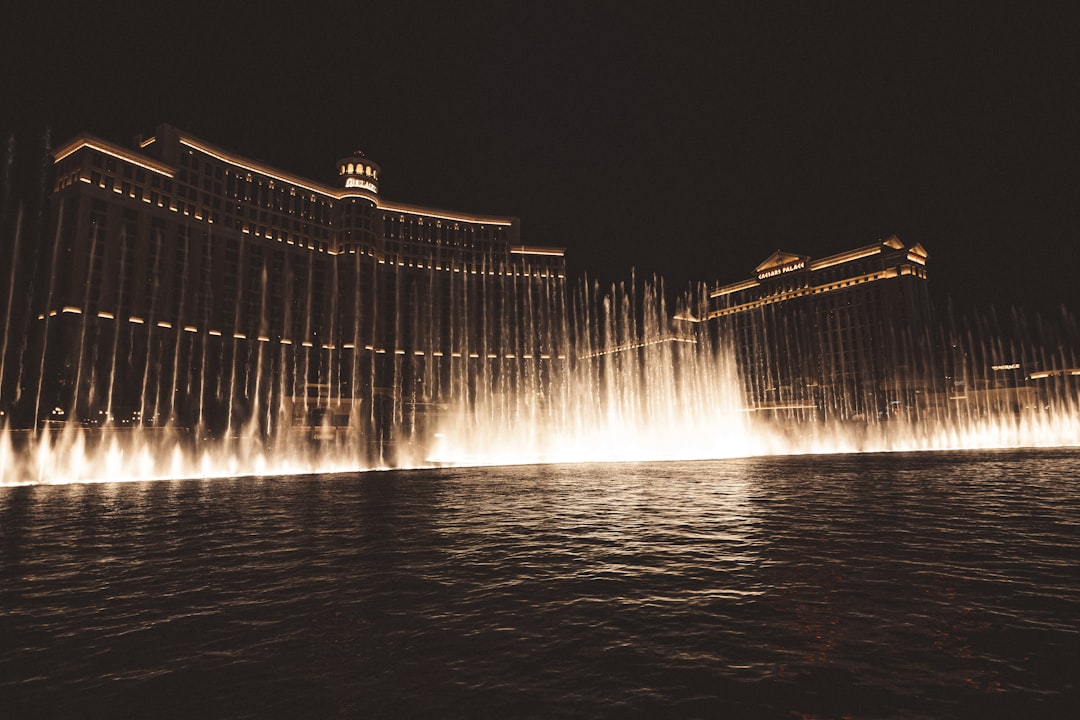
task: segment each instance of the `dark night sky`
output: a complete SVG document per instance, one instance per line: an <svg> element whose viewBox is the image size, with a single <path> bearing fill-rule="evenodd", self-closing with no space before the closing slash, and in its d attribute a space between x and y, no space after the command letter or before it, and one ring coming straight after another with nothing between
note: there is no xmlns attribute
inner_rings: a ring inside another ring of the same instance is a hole
<svg viewBox="0 0 1080 720"><path fill-rule="evenodd" d="M609 280L659 272L672 284L739 280L776 248L819 256L872 242L893 233L929 248L934 294L966 303L1047 310L1080 300L1074 279L1080 267L1080 30L1066 3L1000 12L974 5L963 11L928 3L909 10L876 3L690 3L570 2L407 3L381 2L149 4L66 3L58 10L25 10L1 27L0 128L32 144L48 124L57 143L83 129L122 142L167 120L215 143L303 175L332 182L335 159L359 147L383 166L382 194L391 199L467 211L513 214L522 219L525 242L566 246L572 270Z"/></svg>

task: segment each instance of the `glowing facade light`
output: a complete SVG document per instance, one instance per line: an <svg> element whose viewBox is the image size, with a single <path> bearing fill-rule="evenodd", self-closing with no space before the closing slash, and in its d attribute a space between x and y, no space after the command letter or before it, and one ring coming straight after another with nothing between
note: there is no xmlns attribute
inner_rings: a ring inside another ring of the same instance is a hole
<svg viewBox="0 0 1080 720"><path fill-rule="evenodd" d="M80 137L58 150L54 156L54 162L58 163L75 152L85 148L92 149L125 161L169 178L174 178L174 171L168 166L139 155L132 154L122 148L100 140L91 140L85 137Z"/></svg>
<svg viewBox="0 0 1080 720"><path fill-rule="evenodd" d="M533 246L514 246L510 247L511 254L526 255L533 255L563 257L565 254L565 250L561 248Z"/></svg>
<svg viewBox="0 0 1080 720"><path fill-rule="evenodd" d="M820 259L809 264L809 270L818 270L880 254L882 251L882 245L878 244L872 246L868 246Z"/></svg>

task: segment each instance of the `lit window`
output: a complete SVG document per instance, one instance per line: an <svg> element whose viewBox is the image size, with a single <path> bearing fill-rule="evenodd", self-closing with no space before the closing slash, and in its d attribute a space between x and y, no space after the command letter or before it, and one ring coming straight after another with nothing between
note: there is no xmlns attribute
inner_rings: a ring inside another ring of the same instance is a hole
<svg viewBox="0 0 1080 720"><path fill-rule="evenodd" d="M354 173L354 165L350 162L347 166L347 171L350 175Z"/></svg>

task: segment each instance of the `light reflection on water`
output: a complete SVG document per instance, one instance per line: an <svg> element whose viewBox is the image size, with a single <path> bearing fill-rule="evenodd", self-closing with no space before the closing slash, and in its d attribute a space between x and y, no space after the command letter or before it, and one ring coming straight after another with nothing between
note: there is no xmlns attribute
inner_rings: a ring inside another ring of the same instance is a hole
<svg viewBox="0 0 1080 720"><path fill-rule="evenodd" d="M22 716L429 717L883 716L890 717L1074 716L1078 708L1080 573L1074 550L1080 535L1080 454L1073 450L755 458L724 461L464 469L302 477L25 487L0 489L0 705Z"/></svg>

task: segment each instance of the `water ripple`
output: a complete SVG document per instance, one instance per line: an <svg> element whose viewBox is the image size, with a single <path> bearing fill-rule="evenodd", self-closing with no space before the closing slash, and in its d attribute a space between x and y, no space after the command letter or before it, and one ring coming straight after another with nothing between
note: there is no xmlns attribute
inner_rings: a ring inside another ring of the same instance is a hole
<svg viewBox="0 0 1080 720"><path fill-rule="evenodd" d="M15 717L175 716L254 717L987 717L1080 715L1080 568L1074 549L1080 536L1080 455L1075 450L747 459L715 462L465 469L291 478L254 478L0 488L0 704Z"/></svg>

